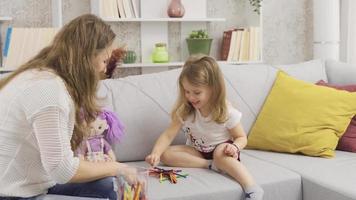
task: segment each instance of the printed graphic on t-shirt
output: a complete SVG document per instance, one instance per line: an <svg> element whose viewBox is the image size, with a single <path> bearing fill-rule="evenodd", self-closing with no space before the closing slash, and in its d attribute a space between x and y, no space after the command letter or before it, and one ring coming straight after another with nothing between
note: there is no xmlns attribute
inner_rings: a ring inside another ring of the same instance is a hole
<svg viewBox="0 0 356 200"><path fill-rule="evenodd" d="M197 150L201 152L209 153L210 152L214 150L214 145L205 145L205 142L203 138L197 138L191 133L191 129L189 127L185 127L183 130L188 139L190 144Z"/></svg>

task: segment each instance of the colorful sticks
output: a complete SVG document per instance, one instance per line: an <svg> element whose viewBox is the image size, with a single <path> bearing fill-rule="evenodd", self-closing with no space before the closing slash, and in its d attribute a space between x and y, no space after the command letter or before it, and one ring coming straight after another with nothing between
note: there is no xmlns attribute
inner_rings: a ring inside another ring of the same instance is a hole
<svg viewBox="0 0 356 200"><path fill-rule="evenodd" d="M164 181L169 180L171 183L176 184L177 182L177 178L181 178L181 177L185 178L189 175L187 174L181 174L177 173L182 171L180 170L172 170L174 169L169 170L161 169L163 168L154 167L154 168L149 170L149 175L158 177L159 178L159 182L161 183Z"/></svg>
<svg viewBox="0 0 356 200"><path fill-rule="evenodd" d="M123 177L119 177L118 180L118 184L119 188L118 193L119 196L118 197L119 200L147 200L147 188L145 188L145 187L147 183L145 182L138 182L135 184L129 184Z"/></svg>

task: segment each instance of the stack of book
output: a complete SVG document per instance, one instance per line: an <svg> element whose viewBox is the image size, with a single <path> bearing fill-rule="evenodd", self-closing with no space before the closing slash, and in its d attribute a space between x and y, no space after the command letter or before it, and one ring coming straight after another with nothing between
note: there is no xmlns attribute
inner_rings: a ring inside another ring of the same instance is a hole
<svg viewBox="0 0 356 200"><path fill-rule="evenodd" d="M230 62L239 62L256 61L260 61L260 50L261 52L260 45L260 27L249 27L247 28L243 28L235 29L224 31L223 36L221 52L221 59Z"/></svg>
<svg viewBox="0 0 356 200"><path fill-rule="evenodd" d="M118 18L138 18L139 16L138 10L136 4L136 0L91 0L92 12L103 18L109 18L113 19Z"/></svg>
<svg viewBox="0 0 356 200"><path fill-rule="evenodd" d="M4 68L9 69L15 69L36 55L42 49L50 44L58 30L58 28L20 28L10 27L7 29L3 52L3 60Z"/></svg>

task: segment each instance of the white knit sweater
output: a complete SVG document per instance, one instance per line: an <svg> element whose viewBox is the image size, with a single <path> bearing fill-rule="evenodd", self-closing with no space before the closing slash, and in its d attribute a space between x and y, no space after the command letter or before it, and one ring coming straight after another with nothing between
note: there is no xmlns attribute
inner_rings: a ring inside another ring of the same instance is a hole
<svg viewBox="0 0 356 200"><path fill-rule="evenodd" d="M57 183L67 183L74 175L79 165L79 159L75 158L70 146L70 140L73 130L75 118L73 103L61 78L52 73L43 71L31 70L21 74L14 79L0 91L0 196L11 196L28 197L46 193L47 189Z"/></svg>

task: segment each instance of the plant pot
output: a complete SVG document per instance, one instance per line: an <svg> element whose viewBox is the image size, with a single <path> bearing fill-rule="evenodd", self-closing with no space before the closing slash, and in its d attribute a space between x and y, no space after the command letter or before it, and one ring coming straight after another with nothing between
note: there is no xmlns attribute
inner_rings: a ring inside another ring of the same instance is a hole
<svg viewBox="0 0 356 200"><path fill-rule="evenodd" d="M193 39L187 38L186 40L188 48L189 53L190 55L202 53L201 54L209 55L210 53L211 46L212 42L213 39L209 38L205 39L200 38L198 39Z"/></svg>
<svg viewBox="0 0 356 200"><path fill-rule="evenodd" d="M125 56L123 60L124 63L126 64L135 63L136 59L136 57L137 57L135 52L130 50L128 51L127 51Z"/></svg>

